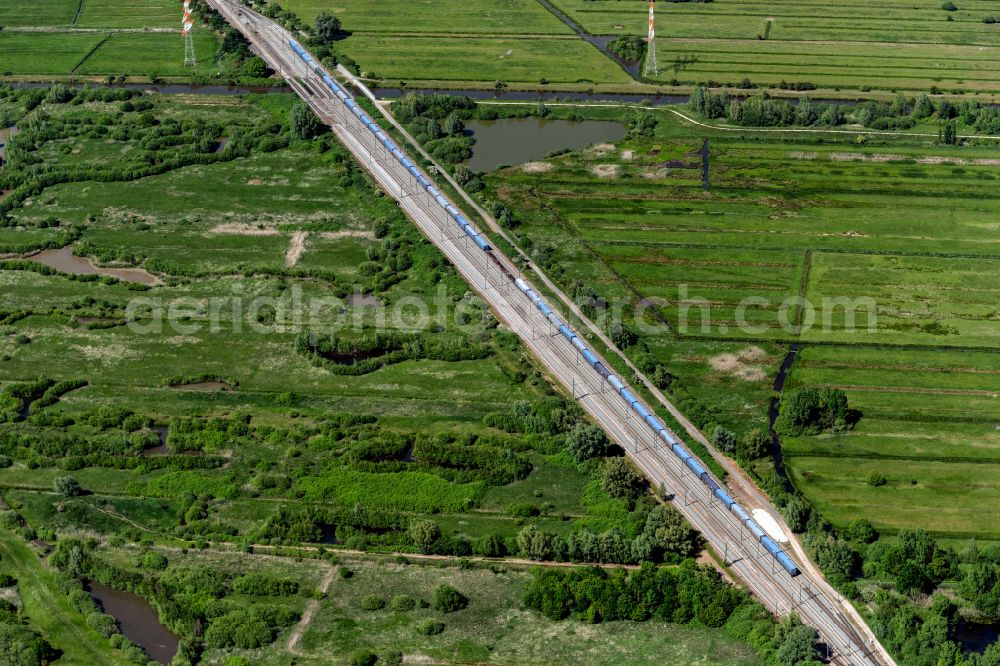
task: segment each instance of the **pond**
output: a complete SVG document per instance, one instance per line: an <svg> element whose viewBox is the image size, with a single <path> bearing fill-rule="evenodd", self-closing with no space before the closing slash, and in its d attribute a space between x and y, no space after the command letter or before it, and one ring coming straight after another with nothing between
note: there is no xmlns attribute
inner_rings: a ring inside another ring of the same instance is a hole
<svg viewBox="0 0 1000 666"><path fill-rule="evenodd" d="M502 165L515 165L544 158L551 153L566 149L574 150L599 143L620 141L625 135L625 127L621 123L608 121L582 121L554 120L532 117L502 119L489 121L471 120L466 123L466 128L475 139L472 157L464 164L474 171L491 171Z"/></svg>
<svg viewBox="0 0 1000 666"><path fill-rule="evenodd" d="M964 620L959 622L955 632L955 639L962 647L964 651L982 653L991 645L997 642L1000 637L1000 624L981 624Z"/></svg>
<svg viewBox="0 0 1000 666"><path fill-rule="evenodd" d="M85 275L94 274L114 277L124 281L135 282L152 286L160 284L160 279L143 269L135 268L120 269L114 268L103 268L95 266L90 258L74 256L72 246L67 246L62 248L45 250L27 257L31 261L37 262L64 273Z"/></svg>
<svg viewBox="0 0 1000 666"><path fill-rule="evenodd" d="M160 623L157 612L145 599L133 593L115 589L97 582L89 582L86 587L88 592L98 601L104 612L114 617L118 621L122 634L134 643L142 647L151 658L162 664L169 664L177 652L179 641L178 637Z"/></svg>

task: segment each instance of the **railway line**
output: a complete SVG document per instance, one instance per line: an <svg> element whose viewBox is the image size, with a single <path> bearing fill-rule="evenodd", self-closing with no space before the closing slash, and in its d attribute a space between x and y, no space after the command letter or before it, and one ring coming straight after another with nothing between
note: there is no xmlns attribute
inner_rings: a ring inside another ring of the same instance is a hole
<svg viewBox="0 0 1000 666"><path fill-rule="evenodd" d="M230 23L243 32L261 56L288 81L297 94L307 102L387 193L394 197L427 238L437 246L508 328L515 331L543 366L608 433L655 485L664 487L675 496L674 505L725 559L731 573L777 616L796 611L803 621L817 629L831 663L874 666L894 663L871 632L842 599L830 594L824 581L818 580L810 567L802 567L801 575L786 553L775 553L727 503L728 494L714 491L720 484L702 469L678 456L670 441L680 442L675 434L641 416L650 412L619 379L621 389L595 369L595 364L611 367L589 348L590 359L538 304L537 295L511 261L490 246L467 220L468 229L457 222L453 205L431 186L432 180L390 141L388 145L376 136L376 130L345 102L326 70L299 54L294 36L256 12L229 0L208 0Z"/></svg>

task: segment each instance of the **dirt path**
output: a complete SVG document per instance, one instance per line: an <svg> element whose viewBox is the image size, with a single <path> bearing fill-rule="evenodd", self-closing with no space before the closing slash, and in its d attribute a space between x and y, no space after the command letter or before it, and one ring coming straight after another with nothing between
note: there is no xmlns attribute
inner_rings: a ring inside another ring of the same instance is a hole
<svg viewBox="0 0 1000 666"><path fill-rule="evenodd" d="M305 242L309 232L303 231L295 231L292 235L290 245L285 258L286 267L290 268L295 266L305 251Z"/></svg>
<svg viewBox="0 0 1000 666"><path fill-rule="evenodd" d="M298 646L305 631L311 622L319 608L320 604L320 599L310 599L307 603L306 608L297 624L289 636L286 649L293 654L302 656L302 652ZM319 590L324 596L331 585L339 566L331 566L320 583Z"/></svg>

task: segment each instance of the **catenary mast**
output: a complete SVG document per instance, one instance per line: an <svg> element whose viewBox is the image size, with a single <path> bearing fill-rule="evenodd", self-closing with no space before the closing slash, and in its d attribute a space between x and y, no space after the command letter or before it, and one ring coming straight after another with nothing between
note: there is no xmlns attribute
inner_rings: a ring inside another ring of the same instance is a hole
<svg viewBox="0 0 1000 666"><path fill-rule="evenodd" d="M182 30L185 49L184 66L196 67L196 59L191 31L193 27L193 22L191 16L190 0L184 0L183 7Z"/></svg>
<svg viewBox="0 0 1000 666"><path fill-rule="evenodd" d="M653 77L658 76L658 68L656 56L654 19L654 0L650 0L649 5L647 48L646 57L643 75L649 77Z"/></svg>

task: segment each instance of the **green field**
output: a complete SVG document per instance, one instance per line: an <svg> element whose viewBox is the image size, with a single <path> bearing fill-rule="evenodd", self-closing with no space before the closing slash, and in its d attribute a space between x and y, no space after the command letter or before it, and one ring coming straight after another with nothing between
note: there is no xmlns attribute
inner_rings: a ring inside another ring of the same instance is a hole
<svg viewBox="0 0 1000 666"><path fill-rule="evenodd" d="M4 73L9 72L21 75L40 75L53 74L68 75L78 67L92 51L102 43L107 35L90 33L44 33L40 34L0 32L0 68Z"/></svg>
<svg viewBox="0 0 1000 666"><path fill-rule="evenodd" d="M72 76L95 78L124 75L149 79L153 77L208 77L219 74L228 67L215 61L220 38L205 26L199 25L193 34L198 67L184 67L184 45L180 31L181 5L165 0L142 0L126 3L121 0L91 0L87 2L29 2L25 0L13 0L0 7L0 25L13 29L0 32L0 75L18 78L66 78Z"/></svg>
<svg viewBox="0 0 1000 666"><path fill-rule="evenodd" d="M365 34L351 36L340 43L344 51L356 60L364 72L392 80L493 81L536 83L543 79L556 83L627 83L632 80L619 66L588 44L574 37L563 38L522 36L501 38L403 35Z"/></svg>
<svg viewBox="0 0 1000 666"><path fill-rule="evenodd" d="M182 11L178 11L178 3L168 0L137 0L124 4L119 0L83 0L83 9L75 25L82 28L169 28L179 29Z"/></svg>
<svg viewBox="0 0 1000 666"><path fill-rule="evenodd" d="M9 0L0 7L0 24L6 27L67 26L71 25L76 16L79 5L79 0L47 0L43 2L35 2L27 0Z"/></svg>
<svg viewBox="0 0 1000 666"><path fill-rule="evenodd" d="M1000 43L1000 32L982 19L997 16L996 4L987 0L961 2L957 12L943 11L937 2L872 4L856 0L829 5L806 0L777 3L766 0L738 0L708 3L666 3L657 7L657 49L661 80L688 83L714 81L733 85L745 77L758 84L773 86L781 81L809 81L823 88L857 88L927 90L933 85L946 90L995 91L999 89L995 52ZM643 3L614 0L555 0L554 4L593 34L645 34L647 9ZM762 40L768 21L767 38Z"/></svg>
<svg viewBox="0 0 1000 666"><path fill-rule="evenodd" d="M1000 206L995 187L1000 171L995 149L985 146L945 147L914 139L867 138L863 143L828 137L811 141L791 134L754 137L752 131L710 135L711 188L701 189L700 132L664 111L654 138L592 148L547 161L549 168L510 168L488 177L492 186L522 221L515 233L540 248L563 281L585 280L607 299L650 300L669 327L642 332L634 356L646 349L683 383L681 403L694 398L709 412L687 407L703 423L721 422L739 432L765 423L769 390L786 343L804 344L787 385L841 387L863 415L857 428L848 433L791 439L785 443L786 464L797 486L828 520L841 527L861 515L890 530L923 527L950 539L998 537L990 508L1000 506L994 481L998 476L996 413L1000 384L1000 328L996 323L997 222ZM884 471L890 483L880 488L864 483L870 471Z"/></svg>
<svg viewBox="0 0 1000 666"><path fill-rule="evenodd" d="M338 17L346 30L353 32L396 33L446 33L499 35L529 34L534 35L555 34L571 34L571 29L534 0L472 0L458 4L433 0L384 0L375 8L363 0L286 0L280 6L295 13L310 25L320 11L326 11Z"/></svg>

